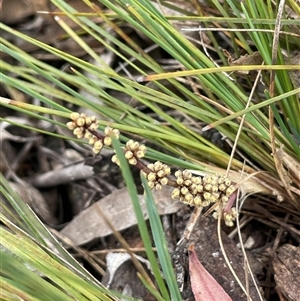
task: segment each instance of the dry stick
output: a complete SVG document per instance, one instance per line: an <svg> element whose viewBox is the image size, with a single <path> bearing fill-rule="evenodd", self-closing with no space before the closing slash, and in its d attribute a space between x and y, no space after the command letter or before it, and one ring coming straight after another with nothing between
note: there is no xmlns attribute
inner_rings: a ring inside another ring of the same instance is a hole
<svg viewBox="0 0 300 301"><path fill-rule="evenodd" d="M300 237L300 231L293 226L284 222L279 218L278 218L269 212L266 208L262 206L257 203L253 203L253 205L256 210L257 211L263 214L270 220L279 225L288 231L294 233L299 237Z"/></svg>
<svg viewBox="0 0 300 301"><path fill-rule="evenodd" d="M217 62L213 59L207 50L207 49L204 42L203 35L203 31L201 25L199 25L199 33L201 45L202 46L204 51L208 58L212 61L215 66L219 68L220 67ZM234 79L229 75L225 72L222 72L223 74L224 75L230 79L230 80L234 81Z"/></svg>
<svg viewBox="0 0 300 301"><path fill-rule="evenodd" d="M48 228L51 232L53 234L60 240L65 244L69 246L75 250L76 251L88 262L97 270L99 274L103 276L105 273L105 272L99 264L101 264L105 267L105 263L101 260L99 258L95 258L95 256L91 253L74 244L74 242L70 239L64 235L52 228ZM98 262L98 263L96 262L97 260Z"/></svg>
<svg viewBox="0 0 300 301"><path fill-rule="evenodd" d="M126 249L131 258L132 261L139 272L143 278L147 281L150 286L156 290L156 288L154 284L149 276L143 266L140 262L135 256L135 254L131 251L130 247L126 241L122 236L116 229L109 219L106 216L102 210L99 206L96 206L96 209L100 215L112 230L115 236L119 242L120 242L124 249Z"/></svg>
<svg viewBox="0 0 300 301"><path fill-rule="evenodd" d="M253 273L250 266L246 252L244 246L242 238L241 230L241 226L239 222L239 218L238 217L236 221L237 223L237 227L238 235L241 247L242 252L244 257L245 265L248 268L245 268L246 283L247 287L247 291L249 291L248 275L248 270L249 272L252 280L257 291L259 297L261 301L263 301L263 298L260 291L259 290L257 283L255 280ZM238 203L239 201L237 197L237 208L241 208L246 198L250 196L248 194L247 197L246 195L242 201L241 199L241 204L240 207ZM252 218L253 217L250 217L250 221Z"/></svg>
<svg viewBox="0 0 300 301"><path fill-rule="evenodd" d="M249 301L251 298L249 295L249 287L247 283L247 288L245 289L243 285L240 281L235 273L233 268L225 252L223 245L221 234L221 212L222 208L220 207L219 211L220 210L218 218L218 234L220 246L222 250L223 255L227 264L233 275L239 284L241 288L245 293ZM231 154L230 158L226 172L226 177L228 176L230 169L230 168L234 155L238 142L239 137L242 131L243 126L246 115L245 113L242 117L236 137L233 145ZM259 70L257 75L252 89L247 102L246 107L247 108L250 106L251 100L260 78L261 74L261 70ZM251 272L252 279L257 290L259 296L261 300L263 300L261 294L260 294L252 273ZM244 260L246 261L249 271L251 271L247 258L247 256L244 256ZM238 195L237 193L236 202L237 202L236 207L238 211ZM238 221L238 216L237 219Z"/></svg>
<svg viewBox="0 0 300 301"><path fill-rule="evenodd" d="M180 240L178 241L177 246L184 245L186 244L189 239L191 234L198 219L203 209L203 207L195 207L195 208L192 213L186 227L182 236Z"/></svg>
<svg viewBox="0 0 300 301"><path fill-rule="evenodd" d="M190 31L188 32L197 31L201 32L206 31L218 31L239 32L257 32L274 33L274 30L262 29L255 28L253 29L247 29L229 28L203 28L200 26L197 28L181 28L182 31ZM294 33L283 31L277 31L281 34L298 37L300 37L300 35L296 33Z"/></svg>
<svg viewBox="0 0 300 301"><path fill-rule="evenodd" d="M98 255L105 255L110 252L115 253L129 253L123 248L115 248L117 249L113 249L97 250L88 252L91 254ZM144 247L142 249L142 247L140 248L130 248L130 250L134 253L142 252L145 253L146 251ZM156 248L153 247L152 249L155 253L156 252Z"/></svg>
<svg viewBox="0 0 300 301"><path fill-rule="evenodd" d="M241 120L236 137L233 145L232 150L226 172L226 177L228 176L233 158L234 158L234 156L238 142L238 140L242 131L244 122L246 117L246 114L244 114L241 119ZM262 70L259 70L257 75L252 89L247 102L245 109L246 109L250 106L251 100L253 96L255 89L256 88L261 75Z"/></svg>
<svg viewBox="0 0 300 301"><path fill-rule="evenodd" d="M221 220L219 217L218 222L217 231L221 250L224 257L226 263L232 274L243 291L247 297L248 301L253 301L246 289L244 287L240 280L237 276L232 266L224 248L223 241L222 243L221 228ZM219 209L220 211L222 210L221 205ZM219 212L219 216L221 215L221 212Z"/></svg>

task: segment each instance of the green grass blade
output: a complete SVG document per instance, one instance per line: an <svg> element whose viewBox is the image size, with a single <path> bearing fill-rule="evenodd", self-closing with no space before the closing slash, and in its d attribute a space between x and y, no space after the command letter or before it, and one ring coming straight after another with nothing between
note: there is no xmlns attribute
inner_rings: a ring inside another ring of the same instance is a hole
<svg viewBox="0 0 300 301"><path fill-rule="evenodd" d="M154 200L145 177L142 174L142 180L145 191L145 195L147 204L147 208L152 232L160 263L161 264L165 279L169 288L172 300L182 300L182 298L177 284L175 275L166 241L166 240L161 222Z"/></svg>

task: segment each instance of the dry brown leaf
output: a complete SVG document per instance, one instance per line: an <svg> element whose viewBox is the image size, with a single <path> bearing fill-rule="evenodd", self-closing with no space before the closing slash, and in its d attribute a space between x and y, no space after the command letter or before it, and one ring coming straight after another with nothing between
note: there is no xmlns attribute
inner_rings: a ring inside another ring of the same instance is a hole
<svg viewBox="0 0 300 301"><path fill-rule="evenodd" d="M78 163L67 166L50 171L39 175L35 177L31 180L31 184L37 187L41 188L46 187L51 187L55 186L69 183L75 181L82 180L86 180L94 175L93 167L91 166L85 165L85 162L78 162Z"/></svg>
<svg viewBox="0 0 300 301"><path fill-rule="evenodd" d="M30 1L20 0L10 0L8 1L6 0L2 2L2 6L0 12L0 21L4 23L9 25L16 24L23 21L26 18L34 14L34 10L31 5Z"/></svg>
<svg viewBox="0 0 300 301"><path fill-rule="evenodd" d="M208 272L203 266L198 259L195 251L193 246L189 248L189 270L192 290L196 301L220 301L218 300L227 301L233 301L224 290L212 276Z"/></svg>
<svg viewBox="0 0 300 301"><path fill-rule="evenodd" d="M45 222L50 225L55 225L57 224L57 220L53 215L47 203L44 198L39 191L27 183L24 182L22 183L9 182L9 184L12 188L21 198L25 203L29 205L38 216ZM4 198L1 198L1 202L7 206L11 209L13 210L12 208ZM1 205L1 209L2 211L2 207Z"/></svg>
<svg viewBox="0 0 300 301"><path fill-rule="evenodd" d="M229 65L232 66L251 65L260 65L263 63L263 59L259 52L255 52L252 54L247 54L243 56L236 60L233 60L233 59L229 53L225 52L228 54L229 54L228 61ZM248 74L251 72L246 70L244 71L238 71L238 73L247 74Z"/></svg>
<svg viewBox="0 0 300 301"><path fill-rule="evenodd" d="M95 206L99 206L106 216L113 224L115 228L119 231L123 230L137 224L137 222L131 199L126 188L118 190L103 198L88 208L83 211L70 222L66 227L62 229L61 233L73 241L77 246L88 242L93 239L110 235L112 231L107 225L103 219L99 214ZM172 188L168 187L163 187L162 191L153 191L153 196L158 208L158 213L161 215L174 213L184 205L171 199L171 192ZM145 219L148 218L144 196L140 195L139 198L142 209Z"/></svg>
<svg viewBox="0 0 300 301"><path fill-rule="evenodd" d="M263 59L259 52L255 52L252 54L247 54L243 56L236 60L234 60L230 57L229 56L228 61L231 66L244 65L258 65L262 64L263 60Z"/></svg>
<svg viewBox="0 0 300 301"><path fill-rule="evenodd" d="M300 163L287 153L283 150L283 147L279 149L277 149L277 154L284 164L288 169L289 173L290 173L294 176L296 181L297 181L298 187L300 184Z"/></svg>

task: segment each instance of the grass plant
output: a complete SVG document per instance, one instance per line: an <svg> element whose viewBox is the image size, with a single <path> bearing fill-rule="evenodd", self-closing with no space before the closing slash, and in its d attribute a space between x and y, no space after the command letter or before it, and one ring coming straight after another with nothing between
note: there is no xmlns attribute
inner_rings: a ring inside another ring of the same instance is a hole
<svg viewBox="0 0 300 301"><path fill-rule="evenodd" d="M217 167L226 175L230 171L244 172L248 175L255 174L257 181L265 183L274 193L269 195L274 201L283 200L291 210L300 208L300 177L298 168L300 164L300 114L299 59L295 61L293 54L299 47L300 10L296 0L289 0L282 9L282 1L275 3L268 0L224 1L208 0L206 6L195 1L186 2L192 6L177 6L168 1L161 1L159 6L148 0L100 0L96 1L82 0L86 5L86 11L77 11L65 0L51 0L61 13L55 13L55 20L66 34L60 39L73 39L93 61L63 51L3 24L0 29L11 36L27 42L69 66L67 71L35 57L33 53L28 53L1 36L1 83L9 95L0 99L1 105L29 117L49 122L65 131L55 133L18 123L5 116L1 116L1 121L61 139L87 145L87 142L66 134L66 124L72 111L91 110L99 118L99 130L103 130L107 125L121 132L120 140L123 145L132 137L149 144L146 160L160 161L178 169L191 169L212 175ZM4 225L1 230L1 300L81 300L118 300L118 295L107 290L83 268L57 241L31 210L9 186L1 174L1 192L14 208L18 223L14 224L1 213L1 220ZM164 237L150 192L144 180L151 227L165 281L161 275L149 242L149 234L139 208L135 186L118 142L114 140L113 146L120 159L123 176L133 201L141 234L153 269L157 286L153 286L142 274L141 279L158 300L180 300L180 296L164 242ZM143 40L155 45L171 58L176 60L180 67L170 72L150 52L146 51L125 30L129 27L139 34ZM114 54L128 72L123 74L114 70L83 38L87 35L92 37L109 52ZM228 153L203 136L200 125L216 129L234 148ZM206 46L201 38L196 42L174 26L178 23L191 22L196 29L200 24L210 44ZM237 58L248 55L250 63L238 65L230 63L222 50L225 40L229 52ZM143 111L108 92L113 91L135 100ZM258 51L264 63L250 62L254 51ZM23 101L20 95L37 100L39 105ZM100 100L96 103L79 91L84 91ZM37 287L47 290L47 296L39 295ZM75 22L76 27L70 27L64 16ZM171 9L178 13L171 15L163 13ZM93 22L92 17L98 17L98 22ZM86 74L92 75L95 79L91 80ZM55 252L48 247L54 246ZM212 56L207 55L208 48Z"/></svg>

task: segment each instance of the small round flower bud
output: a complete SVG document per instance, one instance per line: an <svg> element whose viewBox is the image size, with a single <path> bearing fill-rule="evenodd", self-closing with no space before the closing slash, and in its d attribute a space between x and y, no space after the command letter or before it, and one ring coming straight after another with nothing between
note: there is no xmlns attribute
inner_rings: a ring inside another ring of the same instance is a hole
<svg viewBox="0 0 300 301"><path fill-rule="evenodd" d="M171 199L178 199L180 195L180 190L178 188L174 188L176 189L173 189L171 197L173 198Z"/></svg>
<svg viewBox="0 0 300 301"><path fill-rule="evenodd" d="M111 128L112 127L107 126L104 130L104 134L107 136L113 136L118 139L120 134L119 130Z"/></svg>
<svg viewBox="0 0 300 301"><path fill-rule="evenodd" d="M199 185L203 184L202 183L202 179L199 177L193 177L193 179L192 179L194 184Z"/></svg>
<svg viewBox="0 0 300 301"><path fill-rule="evenodd" d="M155 185L155 189L157 190L161 190L162 189L162 185L158 183Z"/></svg>
<svg viewBox="0 0 300 301"><path fill-rule="evenodd" d="M168 178L164 177L165 178L160 179L160 183L163 185L167 185L168 181Z"/></svg>
<svg viewBox="0 0 300 301"><path fill-rule="evenodd" d="M204 187L205 190L207 191L211 191L212 189L212 185L210 184L206 184Z"/></svg>
<svg viewBox="0 0 300 301"><path fill-rule="evenodd" d="M147 166L150 170L154 170L154 164L152 163L148 164Z"/></svg>
<svg viewBox="0 0 300 301"><path fill-rule="evenodd" d="M161 178L162 177L163 177L165 173L164 170L158 170L157 172L157 176Z"/></svg>
<svg viewBox="0 0 300 301"><path fill-rule="evenodd" d="M118 165L120 165L120 162L118 158L117 159L117 155L113 155L111 159L112 162Z"/></svg>
<svg viewBox="0 0 300 301"><path fill-rule="evenodd" d="M146 146L142 144L142 145L139 146L139 150L145 153L146 153L147 148L146 147Z"/></svg>
<svg viewBox="0 0 300 301"><path fill-rule="evenodd" d="M107 136L106 138L105 136L103 143L104 141L104 145L109 146L113 145L112 144L112 139L111 138Z"/></svg>
<svg viewBox="0 0 300 301"><path fill-rule="evenodd" d="M147 176L148 181L155 181L156 179L156 174L154 172L150 172Z"/></svg>
<svg viewBox="0 0 300 301"><path fill-rule="evenodd" d="M132 165L136 165L137 163L137 161L135 157L134 157L130 159L129 158L128 163Z"/></svg>
<svg viewBox="0 0 300 301"><path fill-rule="evenodd" d="M154 167L154 171L158 172L159 171L161 170L163 165L162 164L161 162L157 161L156 163L155 161Z"/></svg>
<svg viewBox="0 0 300 301"><path fill-rule="evenodd" d="M66 124L69 130L74 130L76 128L76 124L73 122L71 121Z"/></svg>
<svg viewBox="0 0 300 301"><path fill-rule="evenodd" d="M212 182L212 178L210 176L206 175L205 177L204 175L203 181L204 183L209 184Z"/></svg>
<svg viewBox="0 0 300 301"><path fill-rule="evenodd" d="M184 181L184 185L186 186L190 186L192 183L193 182L189 179L188 179Z"/></svg>
<svg viewBox="0 0 300 301"><path fill-rule="evenodd" d="M203 198L208 201L210 201L211 195L212 194L208 192L204 192L203 194Z"/></svg>
<svg viewBox="0 0 300 301"><path fill-rule="evenodd" d="M76 121L79 117L80 116L79 113L75 112L72 112L70 115L70 119L74 121Z"/></svg>
<svg viewBox="0 0 300 301"><path fill-rule="evenodd" d="M79 127L76 127L73 132L74 135L77 136L82 134L83 136L83 129Z"/></svg>
<svg viewBox="0 0 300 301"><path fill-rule="evenodd" d="M227 187L224 183L222 183L218 185L218 187L220 191L224 191Z"/></svg>
<svg viewBox="0 0 300 301"><path fill-rule="evenodd" d="M182 172L179 170L175 172L175 177L178 178L182 176Z"/></svg>
<svg viewBox="0 0 300 301"><path fill-rule="evenodd" d="M218 186L212 185L211 192L215 193L219 191Z"/></svg>
<svg viewBox="0 0 300 301"><path fill-rule="evenodd" d="M133 158L133 152L129 151L126 151L125 156L126 159L130 159Z"/></svg>
<svg viewBox="0 0 300 301"><path fill-rule="evenodd" d="M187 193L184 197L184 201L183 202L188 204L192 204L194 199L195 198L191 195L193 194Z"/></svg>
<svg viewBox="0 0 300 301"><path fill-rule="evenodd" d="M233 193L235 190L234 186L229 186L226 190L225 194L227 195L225 196L229 196L228 197L233 194Z"/></svg>
<svg viewBox="0 0 300 301"><path fill-rule="evenodd" d="M189 191L187 187L183 186L180 191L182 195L187 195L185 194L189 193Z"/></svg>
<svg viewBox="0 0 300 301"><path fill-rule="evenodd" d="M91 117L86 117L85 119L85 123L84 123L86 127L89 127L91 123Z"/></svg>
<svg viewBox="0 0 300 301"><path fill-rule="evenodd" d="M178 185L182 185L184 181L182 177L178 177L176 181Z"/></svg>
<svg viewBox="0 0 300 301"><path fill-rule="evenodd" d="M87 131L84 136L84 138L88 139L92 138L93 135L89 132Z"/></svg>
<svg viewBox="0 0 300 301"><path fill-rule="evenodd" d="M231 180L227 178L224 183L225 183L226 186L230 186L231 184Z"/></svg>
<svg viewBox="0 0 300 301"><path fill-rule="evenodd" d="M192 177L191 171L190 173L188 170L184 170L182 174L185 179L191 179Z"/></svg>
<svg viewBox="0 0 300 301"><path fill-rule="evenodd" d="M99 151L103 148L103 144L101 140L97 140L94 144L94 148L95 150L99 150Z"/></svg>
<svg viewBox="0 0 300 301"><path fill-rule="evenodd" d="M202 197L201 199L200 195L198 195L193 199L195 200L193 200L195 205L198 206L200 206L202 202Z"/></svg>
<svg viewBox="0 0 300 301"><path fill-rule="evenodd" d="M197 185L197 189L196 187L197 193L199 193L203 192L203 186L201 185Z"/></svg>
<svg viewBox="0 0 300 301"><path fill-rule="evenodd" d="M227 196L223 195L222 194L221 201L223 204L224 204L228 202L229 198Z"/></svg>
<svg viewBox="0 0 300 301"><path fill-rule="evenodd" d="M136 150L139 148L139 143L136 141L134 141L130 146L131 150L135 151Z"/></svg>
<svg viewBox="0 0 300 301"><path fill-rule="evenodd" d="M203 200L201 206L206 207L210 205L210 201L208 200Z"/></svg>
<svg viewBox="0 0 300 301"><path fill-rule="evenodd" d="M89 144L92 145L96 144L94 143L99 139L95 136L92 136L89 140Z"/></svg>
<svg viewBox="0 0 300 301"><path fill-rule="evenodd" d="M91 124L88 128L91 130L96 131L98 128L98 122L94 122L96 123L91 123Z"/></svg>
<svg viewBox="0 0 300 301"><path fill-rule="evenodd" d="M211 194L210 201L213 202L217 202L215 201L219 200L220 194L216 192L215 192Z"/></svg>
<svg viewBox="0 0 300 301"><path fill-rule="evenodd" d="M77 126L81 127L85 125L85 118L81 117L79 117L76 121Z"/></svg>
<svg viewBox="0 0 300 301"><path fill-rule="evenodd" d="M144 157L145 155L145 153L143 151L139 150L136 152L136 157L139 159Z"/></svg>
<svg viewBox="0 0 300 301"><path fill-rule="evenodd" d="M148 183L149 188L151 188L151 190L154 186L154 182L150 181Z"/></svg>

